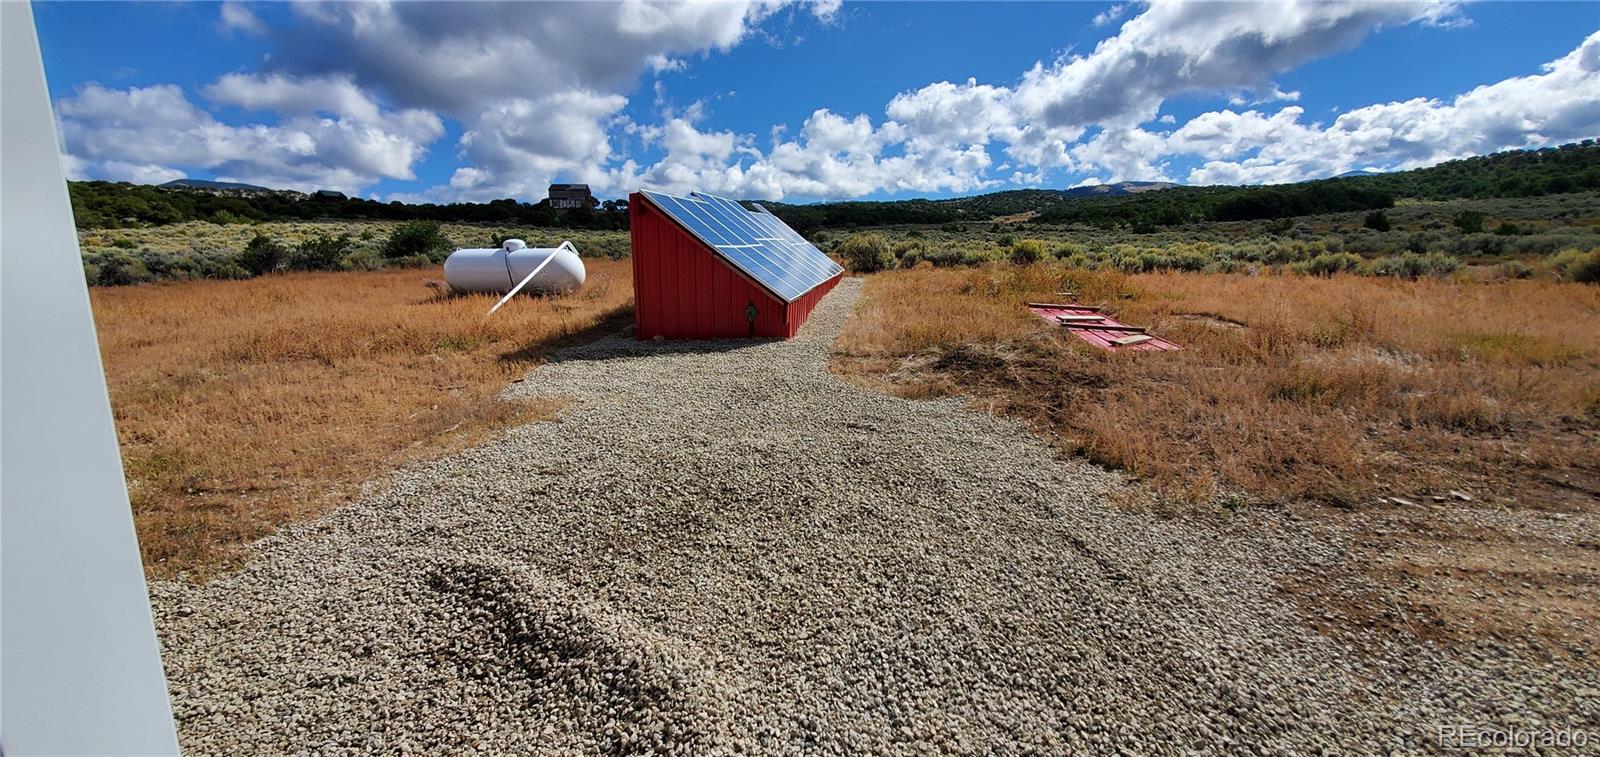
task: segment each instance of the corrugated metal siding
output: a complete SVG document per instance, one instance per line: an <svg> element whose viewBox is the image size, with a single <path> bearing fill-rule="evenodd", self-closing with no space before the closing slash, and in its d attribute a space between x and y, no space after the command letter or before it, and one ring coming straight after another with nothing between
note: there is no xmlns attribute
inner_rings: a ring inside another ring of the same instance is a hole
<svg viewBox="0 0 1600 757"><path fill-rule="evenodd" d="M798 299L788 305L787 320L784 337L791 338L795 336L799 328L806 321L818 302L843 278L842 273L819 285Z"/></svg>
<svg viewBox="0 0 1600 757"><path fill-rule="evenodd" d="M787 305L735 271L701 242L651 206L641 195L633 194L629 204L634 275L636 338L651 339L658 335L672 339L737 338L753 336L746 312L747 305L754 304L758 312L753 335L759 337L791 338L824 294L837 284L838 276Z"/></svg>

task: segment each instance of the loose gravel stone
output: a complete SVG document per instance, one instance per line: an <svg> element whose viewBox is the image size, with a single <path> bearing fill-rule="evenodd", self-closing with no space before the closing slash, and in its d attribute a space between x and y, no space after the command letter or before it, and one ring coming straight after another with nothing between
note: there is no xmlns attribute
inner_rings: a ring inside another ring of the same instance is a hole
<svg viewBox="0 0 1600 757"><path fill-rule="evenodd" d="M1282 753L1433 751L1440 724L1599 729L1596 672L1544 660L1521 648L1490 644L1462 651L1386 636L1357 650L1312 630L1279 579L1341 560L1340 533L1273 512L1246 513L1210 526L1116 509L1106 503L1128 486L1118 475L1060 456L1016 423L968 410L959 400L909 401L857 389L825 371L829 348L859 292L859 280L847 279L823 301L796 339L783 342L641 343L619 336L565 351L508 392L574 398L561 421L518 427L480 449L398 470L366 500L264 540L243 570L205 584L154 582L151 587L182 744L188 753L846 753L881 752Z"/></svg>

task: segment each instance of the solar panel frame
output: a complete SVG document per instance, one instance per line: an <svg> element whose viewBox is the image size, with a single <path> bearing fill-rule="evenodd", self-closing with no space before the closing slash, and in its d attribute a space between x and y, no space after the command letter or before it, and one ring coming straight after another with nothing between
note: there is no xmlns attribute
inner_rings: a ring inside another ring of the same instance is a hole
<svg viewBox="0 0 1600 757"><path fill-rule="evenodd" d="M641 189L642 195L686 231L706 245L743 275L786 303L792 302L841 273L844 269L759 204L754 212L729 199L697 192L685 197Z"/></svg>
<svg viewBox="0 0 1600 757"><path fill-rule="evenodd" d="M725 210L726 217L743 226L743 231L750 233L758 241L767 242L766 248L776 247L791 253L790 262L810 276L820 276L819 284L843 270L775 216L764 210L757 212L748 210L735 201L715 196L695 193L696 198L702 198Z"/></svg>
<svg viewBox="0 0 1600 757"><path fill-rule="evenodd" d="M762 255L763 243L748 240L730 227L731 220L719 219L720 212L702 199L662 194L657 200L658 206L693 235L704 242L736 268L760 285L787 301L791 301L799 284L774 258L781 257L771 252Z"/></svg>

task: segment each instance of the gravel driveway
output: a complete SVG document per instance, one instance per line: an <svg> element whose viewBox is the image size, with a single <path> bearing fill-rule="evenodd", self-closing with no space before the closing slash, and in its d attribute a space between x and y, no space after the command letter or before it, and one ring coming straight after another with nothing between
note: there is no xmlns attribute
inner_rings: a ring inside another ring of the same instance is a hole
<svg viewBox="0 0 1600 757"><path fill-rule="evenodd" d="M487 446L399 471L371 498L263 541L244 570L203 585L162 581L151 585L182 743L189 753L382 752L878 752L1048 752L1433 751L1439 724L1589 728L1598 739L1595 678L1496 644L1454 651L1377 636L1362 653L1312 631L1278 578L1342 559L1338 534L1281 513L1248 513L1213 526L1165 519L1108 505L1127 486L1115 475L1059 456L1015 423L968 410L958 401L905 401L856 388L826 373L827 351L860 290L849 278L824 300L798 338L782 343L642 344L616 337L565 352L511 391L576 399L560 421L516 428Z"/></svg>

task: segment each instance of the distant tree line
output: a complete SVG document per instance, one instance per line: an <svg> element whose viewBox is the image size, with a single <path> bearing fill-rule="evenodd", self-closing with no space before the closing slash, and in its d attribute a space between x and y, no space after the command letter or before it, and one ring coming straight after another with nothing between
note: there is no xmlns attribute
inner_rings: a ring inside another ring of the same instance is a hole
<svg viewBox="0 0 1600 757"><path fill-rule="evenodd" d="M761 203L797 231L808 233L819 229L861 227L902 224L941 224L968 221L987 221L993 218L1029 212L1072 200L1058 190L1040 189L1022 189L990 193L971 197L942 200L863 201L823 203L803 205L768 202Z"/></svg>
<svg viewBox="0 0 1600 757"><path fill-rule="evenodd" d="M1600 190L1600 144L1593 138L1582 142L1535 150L1520 150L1445 162L1428 168L1331 181L1354 181L1398 196L1431 200L1533 197L1582 191Z"/></svg>
<svg viewBox="0 0 1600 757"><path fill-rule="evenodd" d="M892 224L941 224L962 218L960 211L948 201L916 199L912 200L881 202L838 202L801 205L767 202L760 203L794 229L804 234L820 229L876 226Z"/></svg>
<svg viewBox="0 0 1600 757"><path fill-rule="evenodd" d="M1159 226L1176 226L1194 222L1267 220L1328 213L1383 209L1393 207L1395 199L1394 193L1362 186L1356 179L1343 179L1264 187L1176 187L1164 190L1130 195L1090 198L1042 209L1035 220L1040 223L1080 223L1106 228L1121 226L1150 231Z"/></svg>
<svg viewBox="0 0 1600 757"><path fill-rule="evenodd" d="M859 201L801 205L762 203L802 234L825 229L911 224L948 224L987 223L993 218L1037 211L1036 224L1078 224L1145 231L1197 222L1266 220L1338 212L1384 210L1401 197L1435 200L1530 197L1600 189L1600 147L1593 139L1556 148L1498 153L1404 172L1255 187L1178 187L1121 195L1071 197L1058 190L1024 189L947 200ZM628 228L626 201L609 201L594 209L556 211L545 204L504 199L483 203L421 204L308 196L287 192L242 192L182 189L94 181L69 183L79 228L157 225L198 220L218 223L327 220L425 220L460 223L489 223L522 227L567 227L603 230Z"/></svg>
<svg viewBox="0 0 1600 757"><path fill-rule="evenodd" d="M1258 187L1180 187L1122 195L1068 197L1055 190L1014 190L964 198L936 201L847 202L806 205L767 204L771 210L799 231L906 224L939 224L985 222L995 217L1037 210L1036 223L1079 224L1147 230L1196 222L1266 220L1327 213L1387 209L1401 196L1431 200L1530 197L1600 189L1600 147L1593 139L1556 148L1508 152L1447 162L1432 167L1401 172Z"/></svg>
<svg viewBox="0 0 1600 757"><path fill-rule="evenodd" d="M362 198L332 198L288 192L249 192L160 187L98 181L68 183L78 228L99 229L160 225L190 221L207 221L221 224L280 221L343 220L422 220L459 223L490 223L528 227L560 227L605 230L628 228L627 201L608 201L593 209L554 210L544 202L527 203L505 198L484 203L410 204L395 201L386 203Z"/></svg>

